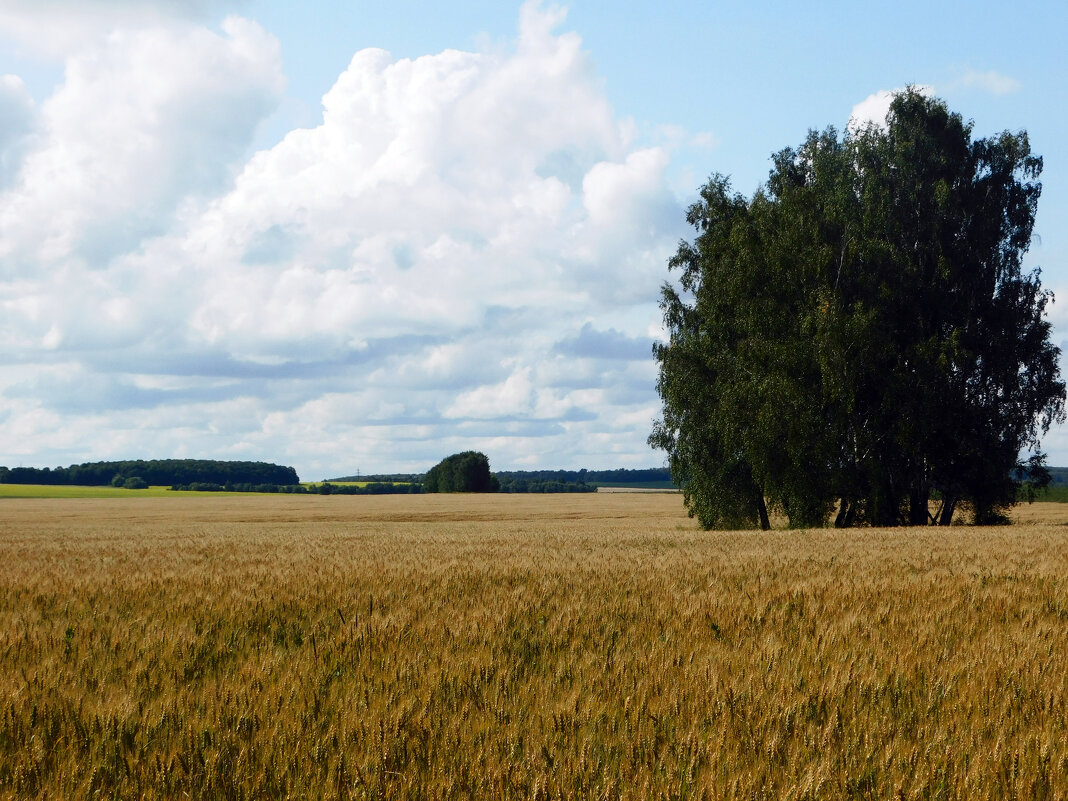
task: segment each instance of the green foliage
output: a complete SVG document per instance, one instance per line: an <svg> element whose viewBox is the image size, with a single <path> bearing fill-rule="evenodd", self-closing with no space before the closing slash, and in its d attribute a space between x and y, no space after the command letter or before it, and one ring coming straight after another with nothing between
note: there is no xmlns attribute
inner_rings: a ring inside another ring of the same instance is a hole
<svg viewBox="0 0 1068 801"><path fill-rule="evenodd" d="M978 523L999 522L1016 498L1020 474L1041 476L1040 436L1064 416L1064 390L1045 312L1050 295L1042 290L1038 272L1022 272L1040 190L1041 159L1032 155L1025 132L972 141L971 126L939 102L910 89L894 98L886 127L872 126L840 136L832 129L810 134L802 146L777 153L768 182L750 200L731 192L727 179L714 175L686 216L698 233L694 243L683 242L668 266L680 272L679 286L664 285L661 304L670 340L655 347L664 412L649 441L665 451L690 511L706 527L768 526L767 506L782 511L793 526L824 525L837 506L836 524L927 524L932 491L944 501L937 521L948 525L957 502L968 502Z"/></svg>
<svg viewBox="0 0 1068 801"><path fill-rule="evenodd" d="M225 484L234 483L292 485L299 484L299 478L294 468L264 462L185 459L164 459L97 462L43 469L20 467L4 470L0 477L1 483L82 486L107 486L122 487L127 478L140 477L151 485L187 485L195 482Z"/></svg>
<svg viewBox="0 0 1068 801"><path fill-rule="evenodd" d="M499 484L495 476L490 473L488 458L480 452L468 451L449 456L427 472L423 485L424 492L496 492L499 488Z"/></svg>
<svg viewBox="0 0 1068 801"><path fill-rule="evenodd" d="M143 479L137 476L133 476L124 480L122 487L125 489L140 490L149 488L149 484Z"/></svg>
<svg viewBox="0 0 1068 801"><path fill-rule="evenodd" d="M360 485L337 484L326 481L321 483L299 484L263 484L239 483L223 485L209 482L194 482L190 484L172 485L171 491L194 492L262 493L344 495L418 494L422 492L422 485L411 483L368 482Z"/></svg>
<svg viewBox="0 0 1068 801"><path fill-rule="evenodd" d="M665 468L657 468L590 470L585 468L580 470L535 470L499 471L495 473L501 484L501 491L524 491L515 489L505 490L509 486L521 486L534 487L540 485L560 484L580 486L658 487L663 488L673 488L670 471Z"/></svg>
<svg viewBox="0 0 1068 801"><path fill-rule="evenodd" d="M1034 501L1038 501L1050 503L1068 503L1068 486L1060 485L1054 485L1044 489L1036 490L1031 496L1025 495L1019 500L1029 502ZM1026 489L1022 491L1026 493Z"/></svg>
<svg viewBox="0 0 1068 801"><path fill-rule="evenodd" d="M503 493L572 493L597 492L597 486L592 484L558 481L554 480L530 480L522 478L506 478L497 473L499 483L499 491Z"/></svg>

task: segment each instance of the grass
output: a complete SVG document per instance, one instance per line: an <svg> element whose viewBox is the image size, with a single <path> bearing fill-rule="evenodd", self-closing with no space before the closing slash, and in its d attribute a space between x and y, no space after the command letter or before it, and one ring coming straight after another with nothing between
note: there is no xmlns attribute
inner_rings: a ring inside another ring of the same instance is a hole
<svg viewBox="0 0 1068 801"><path fill-rule="evenodd" d="M1039 493L1038 500L1045 502L1060 503L1068 503L1068 486L1060 485L1052 486L1044 490Z"/></svg>
<svg viewBox="0 0 1068 801"><path fill-rule="evenodd" d="M0 507L0 797L9 798L859 798L1064 798L1068 792L1068 506L1039 504L1020 510L1020 525L1007 528L705 533L695 529L675 495L602 493L559 496L270 496L146 501L11 499Z"/></svg>
<svg viewBox="0 0 1068 801"><path fill-rule="evenodd" d="M250 493L227 492L223 491L213 492L201 492L189 491L177 492L171 491L169 486L152 486L146 489L135 490L105 486L79 486L0 484L0 499L10 498L59 499L121 499L159 497L217 497L249 495Z"/></svg>
<svg viewBox="0 0 1068 801"><path fill-rule="evenodd" d="M671 481L648 481L646 482L593 482L597 487L614 488L646 489L667 490L678 490L677 485Z"/></svg>
<svg viewBox="0 0 1068 801"><path fill-rule="evenodd" d="M107 486L63 486L41 485L0 484L0 499L9 498L29 498L48 499L71 498L111 498L160 497L175 494L169 491L169 487L157 486L142 490L132 490Z"/></svg>

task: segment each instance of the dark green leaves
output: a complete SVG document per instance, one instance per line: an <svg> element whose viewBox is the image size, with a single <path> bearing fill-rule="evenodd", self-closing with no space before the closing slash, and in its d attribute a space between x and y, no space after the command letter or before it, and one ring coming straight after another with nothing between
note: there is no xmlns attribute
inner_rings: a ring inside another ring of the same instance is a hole
<svg viewBox="0 0 1068 801"><path fill-rule="evenodd" d="M665 451L691 511L709 528L765 524L767 505L786 514L792 525L824 525L837 505L839 523L922 524L932 519L927 506L934 490L942 497L941 522L949 522L956 503L968 502L978 522L996 520L1015 499L1022 467L1038 476L1043 459L1020 463L1021 453L1038 453L1040 436L1064 416L1064 388L1044 311L1049 298L1035 274L1022 273L1022 256L1029 245L1040 186L1041 159L1032 155L1025 132L971 141L971 126L940 102L910 90L895 97L886 126L847 132L813 132L799 148L776 153L768 183L749 200L732 193L727 179L714 175L686 216L698 233L693 243L683 242L668 267L679 272L679 289L665 285L661 304L670 342L656 348L664 413L649 441Z"/></svg>

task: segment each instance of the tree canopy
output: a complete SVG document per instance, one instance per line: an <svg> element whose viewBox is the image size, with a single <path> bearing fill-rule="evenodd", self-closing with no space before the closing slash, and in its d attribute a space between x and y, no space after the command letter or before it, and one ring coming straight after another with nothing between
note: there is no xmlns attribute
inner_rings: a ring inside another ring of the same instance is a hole
<svg viewBox="0 0 1068 801"><path fill-rule="evenodd" d="M152 485L182 485L198 482L208 482L223 485L242 483L255 484L298 485L300 478L293 467L262 462L202 460L198 459L162 459L91 462L57 468L0 467L0 483L22 484L69 485L103 486L111 484L121 486L127 478L138 477Z"/></svg>
<svg viewBox="0 0 1068 801"><path fill-rule="evenodd" d="M495 492L499 487L496 477L491 474L488 459L483 453L471 451L450 455L428 471L423 482L423 490L428 493L443 492Z"/></svg>
<svg viewBox="0 0 1068 801"><path fill-rule="evenodd" d="M668 341L655 347L664 417L655 424L649 443L665 450L690 512L706 527L769 526L768 509L784 512L792 526L837 525L949 524L959 503L967 503L977 523L1001 521L1023 478L1040 483L1047 477L1039 441L1053 422L1064 420L1065 389L1045 312L1051 295L1040 287L1039 271L1025 272L1021 261L1031 241L1043 160L1032 154L1025 131L972 140L972 126L938 100L911 89L895 96L885 124L810 133L801 146L776 153L768 181L750 199L733 192L725 176L712 176L686 215L698 236L680 244L668 267L680 273L678 285L664 284L661 302ZM930 498L939 497L941 507L929 513Z"/></svg>

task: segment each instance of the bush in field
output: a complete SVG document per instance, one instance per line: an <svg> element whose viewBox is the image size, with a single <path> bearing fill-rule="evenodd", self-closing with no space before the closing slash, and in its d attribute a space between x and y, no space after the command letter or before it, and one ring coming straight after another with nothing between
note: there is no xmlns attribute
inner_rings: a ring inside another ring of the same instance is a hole
<svg viewBox="0 0 1068 801"><path fill-rule="evenodd" d="M135 490L146 489L150 486L144 479L136 476L125 479L122 485L123 489L131 489Z"/></svg>

